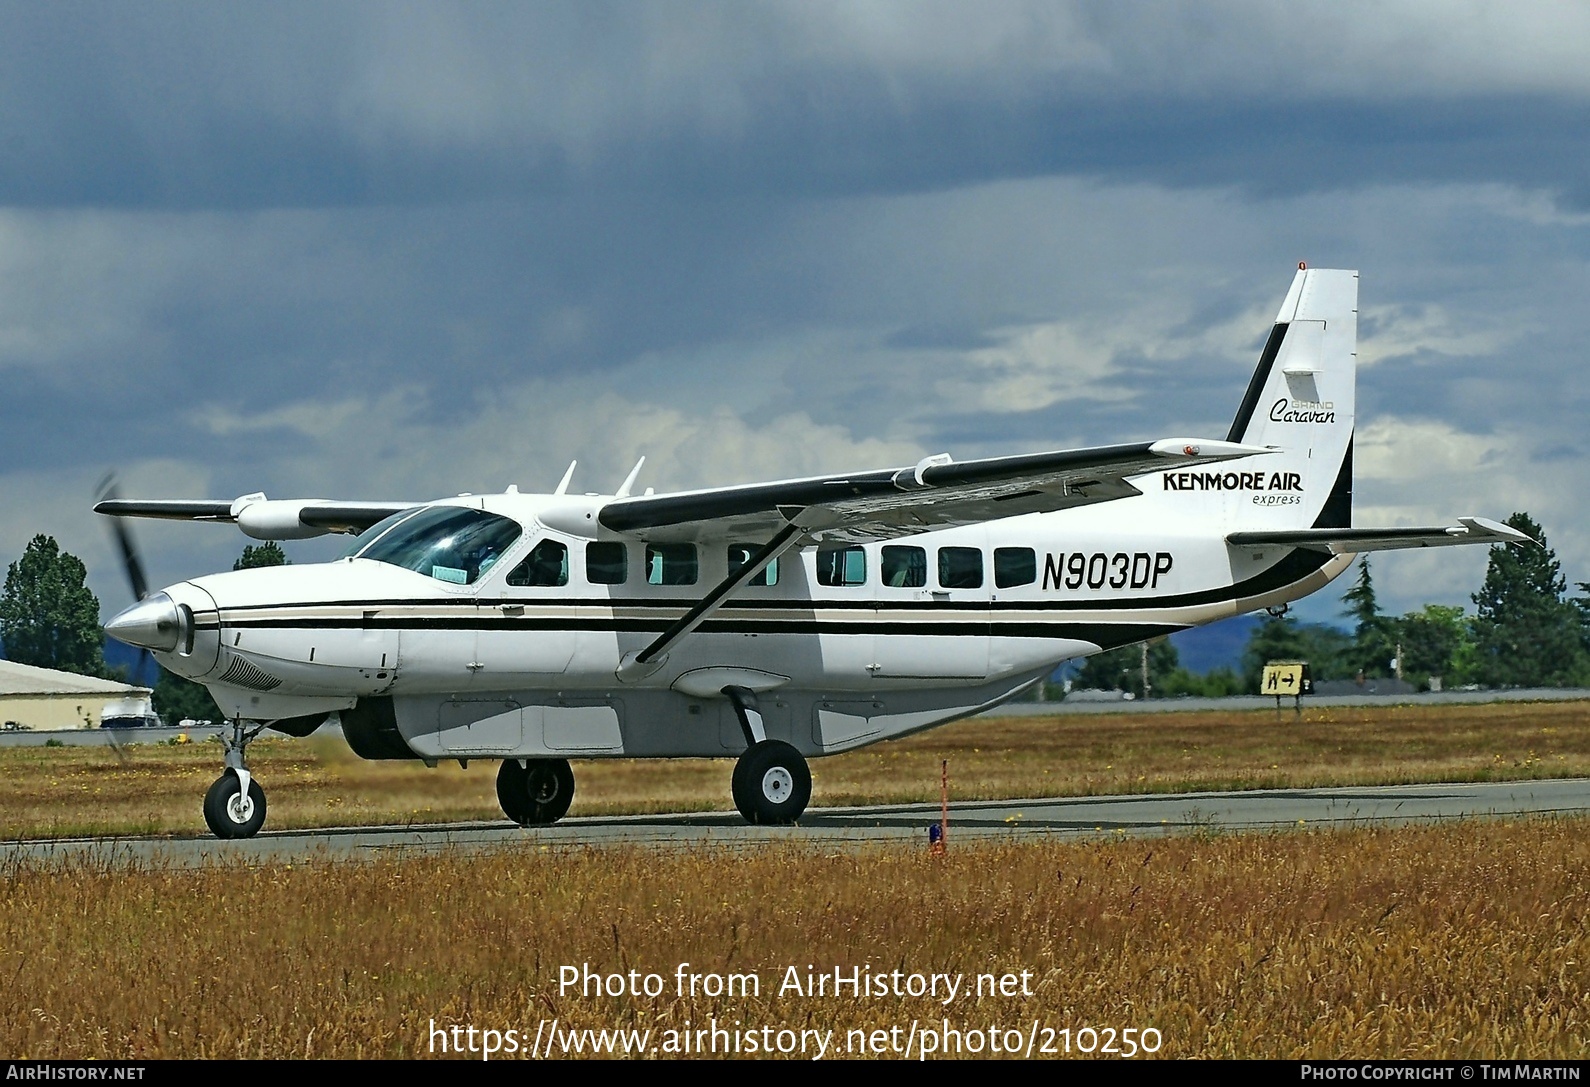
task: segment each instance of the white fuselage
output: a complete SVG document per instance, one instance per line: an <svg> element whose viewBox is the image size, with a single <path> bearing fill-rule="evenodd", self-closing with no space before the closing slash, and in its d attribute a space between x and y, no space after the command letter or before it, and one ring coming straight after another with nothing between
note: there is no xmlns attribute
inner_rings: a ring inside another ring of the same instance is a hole
<svg viewBox="0 0 1590 1087"><path fill-rule="evenodd" d="M1141 497L854 546L863 557L837 561L811 546L781 556L773 585L747 584L649 669L620 674L620 665L678 619L729 572L727 541L696 541L694 577L686 584L659 584L644 541L589 529L602 498L505 494L448 501L512 518L524 533L474 584L460 584L366 558L216 574L173 586L166 593L194 614L193 646L158 654L167 668L205 683L227 714L257 720L301 718L391 702L386 719L418 758L530 756L703 756L736 754L746 746L734 708L720 692L729 683L757 692L768 734L810 754L832 753L938 724L1009 698L1065 660L1301 597L1329 582L1351 559L1286 548L1234 549L1223 538L1237 518L1252 526L1272 510L1281 524L1296 491L1329 482L1289 480L1265 469L1259 456L1240 468L1191 480L1160 472L1136 479ZM543 540L567 548L562 584L514 587L509 572ZM610 564L596 582L587 574L586 547L594 542L625 545L622 584Z"/></svg>

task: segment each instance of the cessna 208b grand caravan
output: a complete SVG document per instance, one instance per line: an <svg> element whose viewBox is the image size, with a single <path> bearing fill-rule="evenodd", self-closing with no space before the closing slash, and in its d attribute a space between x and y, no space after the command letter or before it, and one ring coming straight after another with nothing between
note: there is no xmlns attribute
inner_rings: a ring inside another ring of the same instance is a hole
<svg viewBox="0 0 1590 1087"><path fill-rule="evenodd" d="M501 759L497 790L505 814L522 825L553 823L569 809L574 785L569 758L738 756L731 783L735 805L750 822L793 823L810 800L809 757L841 752L964 717L1025 691L1065 661L1257 609L1278 608L1326 585L1361 551L1471 543L1524 543L1528 537L1480 517L1431 528L1354 528L1351 513L1358 274L1299 267L1226 438L1182 438L959 462L938 454L913 466L667 494L631 495L635 472L614 495L569 494L570 472L552 493L474 495L420 503L352 503L321 500L101 501L101 514L231 522L256 539L297 539L335 531L356 535L345 556L329 563L225 572L171 585L114 617L106 631L208 688L231 722L224 771L205 799L207 823L219 837L253 836L265 821L265 794L246 769L245 746L265 727L304 736L335 714L353 751L369 759Z"/></svg>

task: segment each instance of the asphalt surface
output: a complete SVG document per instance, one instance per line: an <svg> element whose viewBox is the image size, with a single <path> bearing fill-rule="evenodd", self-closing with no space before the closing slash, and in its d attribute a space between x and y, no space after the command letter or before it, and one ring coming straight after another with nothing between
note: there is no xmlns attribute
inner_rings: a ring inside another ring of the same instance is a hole
<svg viewBox="0 0 1590 1087"><path fill-rule="evenodd" d="M750 827L731 813L571 818L549 828L523 829L507 823L469 823L407 827L265 832L247 841L223 842L212 839L128 838L14 842L0 845L0 866L24 858L43 861L130 864L157 862L191 866L214 863L306 862L446 851L633 846L657 848L753 848L770 843L793 842L818 848L887 844L928 846L928 826L939 819L936 804L810 809L797 828ZM951 805L949 841L1063 839L1294 830L1533 815L1590 815L1590 778L1516 782L1244 791L963 803Z"/></svg>

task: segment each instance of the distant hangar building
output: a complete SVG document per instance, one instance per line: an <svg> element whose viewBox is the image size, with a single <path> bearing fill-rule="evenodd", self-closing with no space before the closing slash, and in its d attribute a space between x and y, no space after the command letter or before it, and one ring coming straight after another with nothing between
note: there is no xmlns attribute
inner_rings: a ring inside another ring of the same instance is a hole
<svg viewBox="0 0 1590 1087"><path fill-rule="evenodd" d="M9 730L24 728L36 731L93 728L101 726L109 718L116 725L158 724L151 711L151 689L118 682L0 660L0 727Z"/></svg>

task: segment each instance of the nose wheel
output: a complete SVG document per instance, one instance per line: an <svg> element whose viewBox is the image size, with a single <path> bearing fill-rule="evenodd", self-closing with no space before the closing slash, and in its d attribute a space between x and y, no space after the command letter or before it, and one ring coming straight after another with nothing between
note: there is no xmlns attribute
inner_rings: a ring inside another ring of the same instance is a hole
<svg viewBox="0 0 1590 1087"><path fill-rule="evenodd" d="M780 740L762 740L749 748L736 763L732 781L732 793L738 810L749 824L788 825L796 822L809 802L811 793L811 775L805 759L792 745Z"/></svg>
<svg viewBox="0 0 1590 1087"><path fill-rule="evenodd" d="M265 728L264 722L251 722L251 728L239 719L232 722L230 733L221 734L226 768L206 793L203 808L206 823L215 836L222 839L240 839L253 837L263 827L267 809L264 791L247 769L245 763L246 746Z"/></svg>
<svg viewBox="0 0 1590 1087"><path fill-rule="evenodd" d="M246 789L235 773L229 769L213 783L207 792L204 802L204 815L207 824L216 837L223 839L239 839L253 837L262 828L266 814L266 799L262 787L250 777Z"/></svg>

